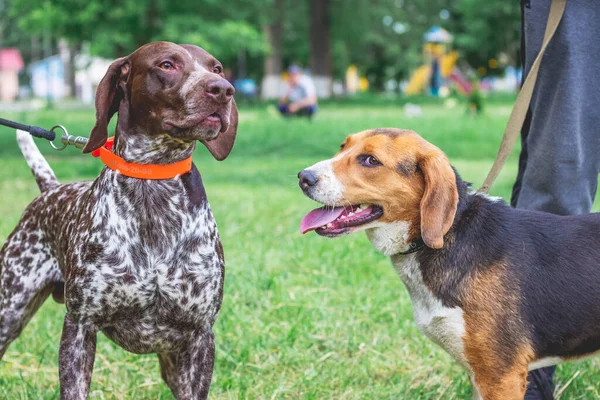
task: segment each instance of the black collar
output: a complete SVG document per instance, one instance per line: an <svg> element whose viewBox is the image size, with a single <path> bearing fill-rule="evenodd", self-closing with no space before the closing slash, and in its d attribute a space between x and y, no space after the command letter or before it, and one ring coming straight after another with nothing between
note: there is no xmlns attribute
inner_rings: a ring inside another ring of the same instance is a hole
<svg viewBox="0 0 600 400"><path fill-rule="evenodd" d="M407 251L397 253L397 254L406 255L413 253L420 250L425 247L425 244L422 238L419 238L415 240L408 244L409 248Z"/></svg>

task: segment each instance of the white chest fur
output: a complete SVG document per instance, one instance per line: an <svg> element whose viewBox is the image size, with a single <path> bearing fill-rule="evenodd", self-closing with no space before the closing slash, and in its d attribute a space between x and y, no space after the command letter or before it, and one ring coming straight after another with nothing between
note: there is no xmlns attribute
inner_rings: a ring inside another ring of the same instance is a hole
<svg viewBox="0 0 600 400"><path fill-rule="evenodd" d="M458 307L450 308L443 305L440 299L435 297L424 283L417 259L415 254L392 256L392 263L408 290L413 306L414 319L420 331L433 341L444 349L460 363L468 368L464 352L463 336L465 332L465 328L462 309Z"/></svg>
<svg viewBox="0 0 600 400"><path fill-rule="evenodd" d="M415 321L420 331L433 341L442 347L460 363L465 367L468 368L464 352L463 336L465 332L465 326L462 309L445 307L440 299L436 298L423 281L421 270L415 253L406 255L392 255L391 260L394 267L407 288L412 302ZM409 249L407 243L409 224L403 221L398 221L393 223L375 224L373 228L366 230L367 237L378 251L389 256Z"/></svg>

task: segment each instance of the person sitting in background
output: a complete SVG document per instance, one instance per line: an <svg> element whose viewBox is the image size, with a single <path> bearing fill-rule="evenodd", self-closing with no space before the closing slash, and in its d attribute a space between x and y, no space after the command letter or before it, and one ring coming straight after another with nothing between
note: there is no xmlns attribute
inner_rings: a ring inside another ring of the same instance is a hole
<svg viewBox="0 0 600 400"><path fill-rule="evenodd" d="M304 75L300 67L293 65L288 68L289 77L285 93L279 102L278 108L280 113L285 116L297 115L298 116L308 116L310 119L317 109L317 99L315 87L310 77Z"/></svg>

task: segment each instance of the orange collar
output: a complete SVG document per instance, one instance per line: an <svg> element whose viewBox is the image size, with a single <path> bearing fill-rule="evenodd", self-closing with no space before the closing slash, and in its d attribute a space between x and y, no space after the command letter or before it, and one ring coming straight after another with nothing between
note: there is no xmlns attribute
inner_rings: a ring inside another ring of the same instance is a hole
<svg viewBox="0 0 600 400"><path fill-rule="evenodd" d="M183 160L175 163L166 165L152 164L140 164L128 162L115 154L111 151L114 143L114 136L109 138L103 146L91 153L95 158L100 157L101 161L109 168L126 176L141 179L155 180L176 178L176 176L185 174L191 170L192 162L192 157Z"/></svg>

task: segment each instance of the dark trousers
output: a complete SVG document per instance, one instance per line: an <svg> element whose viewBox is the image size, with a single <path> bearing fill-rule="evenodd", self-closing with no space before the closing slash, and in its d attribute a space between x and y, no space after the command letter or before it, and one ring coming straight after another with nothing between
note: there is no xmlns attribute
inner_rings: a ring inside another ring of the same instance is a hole
<svg viewBox="0 0 600 400"><path fill-rule="evenodd" d="M600 30L600 8L597 0L568 1L565 12L554 38L548 47L540 69L527 118L522 129L521 140L522 148L519 160L519 172L512 192L511 205L520 208L550 212L561 215L589 213L596 195L598 176L600 169L600 114L597 109L600 102L600 79L597 57L600 52L600 41L596 35ZM541 47L551 0L522 0L522 58L525 76L528 72ZM525 400L553 400L555 366L532 371L528 376L529 384Z"/></svg>
<svg viewBox="0 0 600 400"><path fill-rule="evenodd" d="M279 112L283 115L286 116L306 116L310 118L314 115L313 114L317 111L317 106L315 105L308 106L300 109L293 113L289 111L289 105L285 104L280 104L278 107Z"/></svg>

